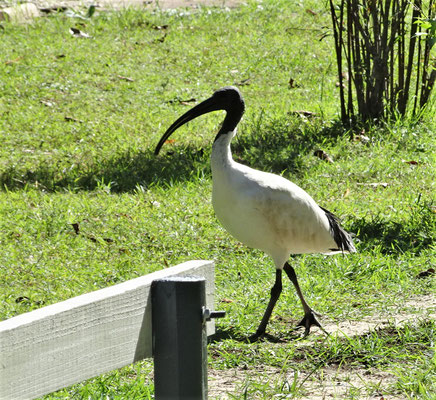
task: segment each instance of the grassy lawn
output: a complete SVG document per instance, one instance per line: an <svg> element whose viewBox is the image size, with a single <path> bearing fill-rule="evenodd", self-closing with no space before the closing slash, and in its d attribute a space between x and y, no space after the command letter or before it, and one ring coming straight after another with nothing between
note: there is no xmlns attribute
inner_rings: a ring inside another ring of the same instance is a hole
<svg viewBox="0 0 436 400"><path fill-rule="evenodd" d="M418 274L435 267L435 96L421 123L393 121L358 132L347 132L338 125L339 106L332 38L329 34L330 15L322 2L252 1L236 9L207 8L149 12L133 10L96 14L87 21L62 14L46 16L28 25L0 24L0 320L192 259L214 259L216 263L218 309L226 309L227 317L217 322L218 336L209 346L210 398L254 399L311 398L334 392L327 387L332 381L344 390L336 398L434 399L436 395L435 320L435 278ZM188 108L210 96L216 88L237 84L245 98L247 111L232 145L235 159L254 167L286 176L309 192L319 204L337 214L347 230L355 233L358 253L347 256L302 255L291 259L308 302L322 315L329 337L314 329L313 335L302 341L292 330L303 314L290 282L284 281L284 290L267 331L281 340L248 344L243 339L254 332L267 303L274 278L273 261L259 251L249 249L232 239L217 222L212 209L209 159L212 140L223 115L217 112L196 120L174 134L157 159L153 154L154 147L167 127ZM148 360L52 394L45 399L128 399L153 398L152 363ZM312 155L317 148L327 152L335 162L328 163ZM74 37L69 28L77 28L91 37ZM314 112L313 117L302 117L298 110Z"/></svg>

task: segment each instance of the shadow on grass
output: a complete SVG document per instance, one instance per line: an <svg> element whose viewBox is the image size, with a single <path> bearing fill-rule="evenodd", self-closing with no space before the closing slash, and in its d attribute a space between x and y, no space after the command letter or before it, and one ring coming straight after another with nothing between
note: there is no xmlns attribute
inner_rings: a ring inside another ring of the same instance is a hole
<svg viewBox="0 0 436 400"><path fill-rule="evenodd" d="M323 125L321 120L316 119L306 120L299 116L267 117L261 112L257 119L247 124L245 131L237 135L232 144L234 159L245 164L244 159L251 166L258 169L279 174L286 170L297 176L303 167L303 155L310 153L329 142L333 142L342 137L346 132L339 121L329 126Z"/></svg>
<svg viewBox="0 0 436 400"><path fill-rule="evenodd" d="M252 343L256 341L260 342L281 343L285 343L289 341L294 341L302 338L301 330L297 328L292 329L284 336L278 336L267 333L263 335L258 339L254 341L250 340L250 334L246 335L242 335L241 333L236 331L232 328L226 329L217 329L216 333L209 338L209 343L217 343L226 340L232 340L243 343Z"/></svg>
<svg viewBox="0 0 436 400"><path fill-rule="evenodd" d="M396 326L390 323L388 326L369 330L361 334L344 336L331 336L330 341L316 342L310 346L302 348L299 350L311 356L313 361L318 362L322 365L361 365L367 368L390 364L395 360L404 361L408 359L413 360L418 354L423 355L429 354L428 350L432 347L435 324L432 319L413 319L413 323L407 323L403 326Z"/></svg>
<svg viewBox="0 0 436 400"><path fill-rule="evenodd" d="M214 335L210 336L208 339L208 343L217 343L226 340L234 340L240 342L248 342L248 337L242 335L232 328L230 327L231 328L221 329L217 328L217 329Z"/></svg>
<svg viewBox="0 0 436 400"><path fill-rule="evenodd" d="M396 326L390 322L385 326L349 335L333 334L321 340L302 340L299 345L290 352L290 360L298 363L307 362L318 367L330 365L345 365L368 368L391 364L395 361L403 362L416 360L416 357L431 357L431 349L433 341L435 322L430 318L418 318L406 323L402 326ZM232 345L228 350L215 353L221 357L238 354L238 357L232 357L231 361L237 365L241 362L246 363L244 348ZM216 340L211 341L212 344L231 339L247 343L246 339L242 340L230 330L225 332ZM279 342L285 343L296 340L288 335Z"/></svg>
<svg viewBox="0 0 436 400"><path fill-rule="evenodd" d="M11 168L0 173L0 187L10 190L19 190L29 186L52 192L63 189L78 190L92 190L104 187L109 188L113 192L132 192L140 186L146 188L153 184L172 183L189 180L193 175L197 174L199 169L207 168L208 164L204 161L203 152L189 148L185 148L177 152L163 150L159 156L155 156L152 151L146 151L133 154L129 152L91 165L80 166L75 169L61 172L53 166L42 163L38 166L30 170L22 171Z"/></svg>
<svg viewBox="0 0 436 400"><path fill-rule="evenodd" d="M135 153L128 151L105 160L94 159L83 165L74 165L68 160L59 160L51 164L42 159L37 166L27 170L13 167L0 172L0 188L11 190L19 190L29 186L51 192L66 189L75 191L82 190L92 190L103 187L108 188L113 192L132 192L140 186L146 188L151 185L157 185L187 181L201 173L210 173L209 159L211 140L206 150L190 146L182 147L164 146L160 155L156 157L151 149ZM336 140L345 131L338 125L324 127L317 121L303 123L300 117L286 116L270 118L260 114L256 121L247 124L244 131L233 140L232 149L235 160L258 169L278 173L289 171L297 175L303 166L301 154L305 154L328 140Z"/></svg>
<svg viewBox="0 0 436 400"><path fill-rule="evenodd" d="M361 242L361 246L366 249L375 248L379 249L382 254L391 254L395 255L407 252L418 255L423 251L429 248L435 243L436 221L436 217L431 204L424 202L421 204L414 204L411 209L411 212L408 218L401 221L388 220L380 216L365 217L356 219L348 226L348 230L356 233Z"/></svg>

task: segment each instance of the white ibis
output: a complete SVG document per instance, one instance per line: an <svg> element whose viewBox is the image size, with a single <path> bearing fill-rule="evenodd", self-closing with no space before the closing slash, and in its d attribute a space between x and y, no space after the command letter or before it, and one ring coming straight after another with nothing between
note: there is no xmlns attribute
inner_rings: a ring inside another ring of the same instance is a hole
<svg viewBox="0 0 436 400"><path fill-rule="evenodd" d="M309 334L311 326L315 325L323 329L312 310L305 300L298 283L294 268L287 262L291 254L314 253L322 253L327 254L356 252L350 234L341 228L336 217L330 212L318 205L309 194L293 183L281 176L256 170L235 162L232 158L230 144L245 109L244 101L238 89L234 87L224 87L177 119L162 136L155 150L156 156L169 137L175 130L194 118L213 111L222 110L226 111L225 119L214 140L211 157L212 178L213 184L212 201L216 216L226 230L238 240L250 247L260 249L272 257L276 268L275 282L272 288L269 302L263 317L255 333L250 338L251 342L265 335L266 328L274 307L282 291L282 273L283 269L295 287L298 296L303 306L304 316L298 326L305 328L305 335Z"/></svg>

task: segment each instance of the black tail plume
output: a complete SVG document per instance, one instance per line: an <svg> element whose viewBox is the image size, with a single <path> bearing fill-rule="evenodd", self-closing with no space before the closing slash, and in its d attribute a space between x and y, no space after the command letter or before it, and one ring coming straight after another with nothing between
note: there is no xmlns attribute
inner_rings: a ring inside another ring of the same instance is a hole
<svg viewBox="0 0 436 400"><path fill-rule="evenodd" d="M338 218L334 214L327 210L321 207L321 208L325 213L328 219L330 225L330 229L334 239L339 248L330 250L335 251L339 250L343 252L347 252L352 253L357 251L354 245L350 234L343 229L340 225Z"/></svg>

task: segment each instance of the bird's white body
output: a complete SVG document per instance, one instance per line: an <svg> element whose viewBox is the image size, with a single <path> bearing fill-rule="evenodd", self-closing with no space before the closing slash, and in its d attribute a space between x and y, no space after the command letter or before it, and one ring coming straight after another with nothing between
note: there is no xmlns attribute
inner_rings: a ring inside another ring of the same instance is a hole
<svg viewBox="0 0 436 400"><path fill-rule="evenodd" d="M290 181L280 176L256 170L235 162L231 157L230 142L235 132L229 132L218 137L213 145L211 160L213 182L212 203L218 219L226 230L237 239L249 247L260 249L272 257L277 269L282 269L290 254L313 253L331 253L337 246L332 235L328 219L325 213L305 191Z"/></svg>
<svg viewBox="0 0 436 400"><path fill-rule="evenodd" d="M156 156L162 146L173 132L184 124L201 115L218 110L226 110L226 116L213 144L211 159L213 188L212 195L213 206L218 219L228 232L247 246L262 250L273 258L276 268L276 279L271 291L269 303L261 321L254 335L250 336L249 340L254 341L264 335L269 319L282 290L282 269L293 283L304 310L304 317L298 325L305 328L305 336L310 332L310 327L314 325L322 328L313 311L306 302L299 286L295 270L287 261L291 254L352 252L356 251L350 235L340 227L338 220L332 213L318 206L311 196L298 186L280 176L255 170L235 162L232 158L230 147L231 140L236 132L236 128L245 110L245 104L239 90L234 87L226 87L215 91L213 95L179 117L167 130L161 138L155 150Z"/></svg>

